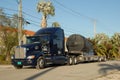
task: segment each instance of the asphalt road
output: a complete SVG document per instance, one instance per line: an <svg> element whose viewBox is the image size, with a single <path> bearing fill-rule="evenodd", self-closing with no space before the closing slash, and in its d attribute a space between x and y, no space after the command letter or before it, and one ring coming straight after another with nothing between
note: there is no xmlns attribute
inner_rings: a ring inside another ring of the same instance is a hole
<svg viewBox="0 0 120 80"><path fill-rule="evenodd" d="M63 65L65 66L54 66L43 69L38 70L34 68L30 67L25 67L22 69L16 69L11 66L1 66L0 64L0 80L94 80L99 77L110 73L116 71L120 71L120 61L109 61L105 62L99 62L85 63L81 63L77 65L71 66Z"/></svg>

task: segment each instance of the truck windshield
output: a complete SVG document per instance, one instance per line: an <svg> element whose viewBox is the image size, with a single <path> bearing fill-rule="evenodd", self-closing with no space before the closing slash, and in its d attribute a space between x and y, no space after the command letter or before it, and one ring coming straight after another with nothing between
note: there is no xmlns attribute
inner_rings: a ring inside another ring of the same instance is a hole
<svg viewBox="0 0 120 80"><path fill-rule="evenodd" d="M35 43L39 43L48 42L49 40L49 35L45 35L41 36L33 36L27 37L26 43L28 44Z"/></svg>

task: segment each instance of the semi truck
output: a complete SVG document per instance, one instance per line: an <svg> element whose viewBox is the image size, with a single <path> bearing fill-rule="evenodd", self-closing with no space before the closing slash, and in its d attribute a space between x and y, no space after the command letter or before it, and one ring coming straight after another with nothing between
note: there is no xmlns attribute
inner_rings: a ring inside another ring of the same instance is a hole
<svg viewBox="0 0 120 80"><path fill-rule="evenodd" d="M60 64L65 65L63 64L74 65L79 63L80 62L87 61L91 61L98 60L99 61L107 59L103 56L101 56L95 55L93 50L92 43L86 39L86 38L81 35L77 34L73 34L67 38L67 41L65 41L64 29L57 27L50 27L48 28L44 28L37 31L34 35L35 36L30 36L26 37L26 44L21 45L16 47L15 52L15 53L12 57L12 64L15 68L20 69L24 66L34 66L38 69L40 69L44 68L48 65L53 64Z"/></svg>

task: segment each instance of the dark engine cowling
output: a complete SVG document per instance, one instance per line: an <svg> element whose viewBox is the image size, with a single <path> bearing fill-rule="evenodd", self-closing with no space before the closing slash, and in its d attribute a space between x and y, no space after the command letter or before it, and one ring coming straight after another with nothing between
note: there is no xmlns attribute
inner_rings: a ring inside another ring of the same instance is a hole
<svg viewBox="0 0 120 80"><path fill-rule="evenodd" d="M69 37L66 43L67 48L69 53L78 53L78 54L82 52L90 52L88 51L92 50L92 43L89 41L84 37L78 34L74 34L70 36Z"/></svg>

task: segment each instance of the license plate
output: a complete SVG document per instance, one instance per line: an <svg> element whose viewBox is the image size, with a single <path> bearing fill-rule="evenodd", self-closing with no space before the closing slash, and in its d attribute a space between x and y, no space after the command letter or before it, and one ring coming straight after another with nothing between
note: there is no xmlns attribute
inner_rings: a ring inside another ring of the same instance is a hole
<svg viewBox="0 0 120 80"><path fill-rule="evenodd" d="M17 62L18 65L21 65L23 63L21 62Z"/></svg>

